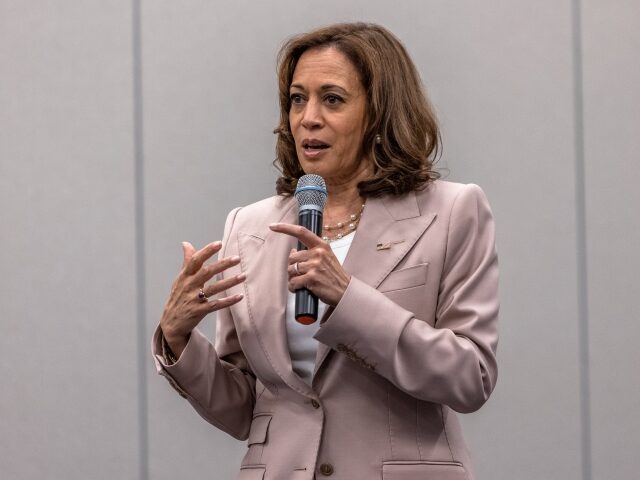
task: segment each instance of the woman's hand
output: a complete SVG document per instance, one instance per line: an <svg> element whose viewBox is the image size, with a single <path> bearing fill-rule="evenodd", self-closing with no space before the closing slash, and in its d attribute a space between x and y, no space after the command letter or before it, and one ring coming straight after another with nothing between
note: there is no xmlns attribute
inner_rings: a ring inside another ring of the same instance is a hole
<svg viewBox="0 0 640 480"><path fill-rule="evenodd" d="M190 333L208 313L225 308L238 302L242 299L243 295L235 295L218 299L207 299L210 297L244 281L247 277L243 274L220 281L215 281L207 285L204 284L216 275L239 263L239 257L232 257L223 259L204 265L205 261L221 250L222 243L218 241L209 244L197 252L189 242L182 243L184 258L182 268L174 282L160 322L163 335L176 357L179 357L186 346Z"/></svg>
<svg viewBox="0 0 640 480"><path fill-rule="evenodd" d="M342 267L328 244L319 237L304 227L290 224L277 223L270 225L270 229L275 232L287 234L296 238L307 247L307 250L298 251L294 250L290 253L288 272L289 280L288 287L291 292L303 288L308 289L327 305L334 306L339 302L350 281L351 277Z"/></svg>

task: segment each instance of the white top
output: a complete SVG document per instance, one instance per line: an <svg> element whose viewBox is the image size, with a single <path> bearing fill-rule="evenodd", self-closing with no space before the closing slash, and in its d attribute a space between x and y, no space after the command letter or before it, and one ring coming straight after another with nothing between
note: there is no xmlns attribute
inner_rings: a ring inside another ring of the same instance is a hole
<svg viewBox="0 0 640 480"><path fill-rule="evenodd" d="M286 310L286 328L290 355L294 372L310 385L313 377L318 342L313 337L320 327L320 320L327 309L327 305L319 300L318 313L318 320L310 325L304 325L297 322L294 317L295 307L295 294L289 292ZM356 232L354 232L339 239L331 242L330 245L334 254L342 266L354 237Z"/></svg>

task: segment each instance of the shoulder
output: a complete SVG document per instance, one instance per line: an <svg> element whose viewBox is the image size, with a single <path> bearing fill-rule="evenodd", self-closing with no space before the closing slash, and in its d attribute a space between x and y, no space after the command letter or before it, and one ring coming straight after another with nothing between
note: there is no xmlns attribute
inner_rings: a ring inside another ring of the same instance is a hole
<svg viewBox="0 0 640 480"><path fill-rule="evenodd" d="M482 188L475 184L465 184L452 182L436 181L425 191L419 192L422 211L435 211L441 220L440 225L447 238L448 252L448 257L457 258L458 253L468 248L487 249L491 251L495 250L495 221L490 205Z"/></svg>
<svg viewBox="0 0 640 480"><path fill-rule="evenodd" d="M257 224L264 225L280 221L286 213L288 213L296 204L294 197L286 197L275 195L242 207L237 207L230 212L227 219L227 227L233 225L237 227L250 226L255 228Z"/></svg>
<svg viewBox="0 0 640 480"><path fill-rule="evenodd" d="M481 187L473 183L467 184L440 180L436 180L423 189L415 192L417 201L421 208L421 211L436 211L440 213L452 212L453 208L462 204L475 203L479 202L489 204Z"/></svg>
<svg viewBox="0 0 640 480"><path fill-rule="evenodd" d="M424 189L415 192L419 210L422 215L435 213L440 223L451 227L460 225L468 227L473 223L482 222L493 222L493 215L489 202L481 187L473 183L467 184L437 180Z"/></svg>
<svg viewBox="0 0 640 480"><path fill-rule="evenodd" d="M275 195L239 208L237 212L243 216L255 217L253 216L271 215L276 214L289 207L296 200L292 197L286 197Z"/></svg>
<svg viewBox="0 0 640 480"><path fill-rule="evenodd" d="M421 214L426 215L430 213L435 213L437 217L437 222L442 230L450 240L457 238L466 239L475 231L493 231L495 227L493 213L487 197L481 187L473 183L467 184L437 180L421 191L416 192L416 197Z"/></svg>

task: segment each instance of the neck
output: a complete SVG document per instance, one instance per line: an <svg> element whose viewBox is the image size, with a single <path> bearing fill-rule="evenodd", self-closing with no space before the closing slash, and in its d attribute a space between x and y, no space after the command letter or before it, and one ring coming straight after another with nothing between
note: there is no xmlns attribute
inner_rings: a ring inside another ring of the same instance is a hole
<svg viewBox="0 0 640 480"><path fill-rule="evenodd" d="M323 216L323 229L322 236L324 240L331 241L339 238L354 231L358 224L362 210L364 200L360 195L358 187L358 183L368 176L367 162L362 162L359 169L352 175L343 177L339 181L335 178L326 179L327 190L328 194Z"/></svg>
<svg viewBox="0 0 640 480"><path fill-rule="evenodd" d="M356 185L356 188L342 189L332 196L330 192L324 210L322 236L323 240L330 242L341 238L355 231L363 211L364 201L360 195Z"/></svg>
<svg viewBox="0 0 640 480"><path fill-rule="evenodd" d="M359 169L347 178L325 178L328 196L324 211L326 217L331 220L339 221L353 213L359 212L364 200L361 196L357 184L369 176L368 162L362 161Z"/></svg>
<svg viewBox="0 0 640 480"><path fill-rule="evenodd" d="M329 213L332 217L340 214L340 212L348 214L358 211L364 202L357 188L354 189L342 190L335 192L331 192L328 188L328 193L327 200L324 211Z"/></svg>

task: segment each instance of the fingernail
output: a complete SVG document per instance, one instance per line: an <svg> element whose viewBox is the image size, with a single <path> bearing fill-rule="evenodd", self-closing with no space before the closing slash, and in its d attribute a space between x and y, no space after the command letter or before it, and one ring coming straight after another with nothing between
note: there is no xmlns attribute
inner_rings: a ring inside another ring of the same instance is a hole
<svg viewBox="0 0 640 480"><path fill-rule="evenodd" d="M232 258L231 256L231 261L236 262L240 260L240 257L238 256L233 256Z"/></svg>
<svg viewBox="0 0 640 480"><path fill-rule="evenodd" d="M280 225L280 223L272 223L268 226L271 228L276 227Z"/></svg>
<svg viewBox="0 0 640 480"><path fill-rule="evenodd" d="M236 278L241 281L245 280L247 277L248 276L244 273L240 274L236 277Z"/></svg>

